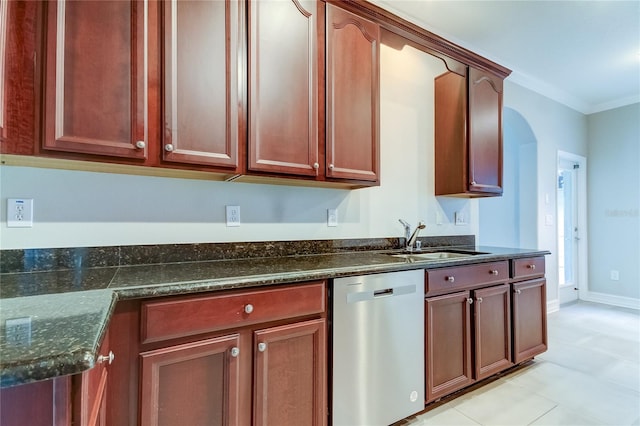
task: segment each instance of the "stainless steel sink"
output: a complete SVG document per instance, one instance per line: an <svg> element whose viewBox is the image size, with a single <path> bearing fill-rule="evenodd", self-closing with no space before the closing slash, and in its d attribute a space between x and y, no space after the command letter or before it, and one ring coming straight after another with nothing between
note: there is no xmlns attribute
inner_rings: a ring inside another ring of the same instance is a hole
<svg viewBox="0 0 640 426"><path fill-rule="evenodd" d="M469 257L474 256L478 254L485 254L478 252L462 252L442 251L437 252L415 253L392 254L393 257L403 258L410 261L429 260L441 260L461 258Z"/></svg>

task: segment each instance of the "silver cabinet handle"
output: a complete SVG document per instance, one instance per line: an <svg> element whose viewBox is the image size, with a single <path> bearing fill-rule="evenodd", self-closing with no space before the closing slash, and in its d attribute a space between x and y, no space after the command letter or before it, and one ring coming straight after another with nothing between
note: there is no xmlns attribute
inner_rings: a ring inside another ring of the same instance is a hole
<svg viewBox="0 0 640 426"><path fill-rule="evenodd" d="M166 144L164 147L165 151L170 152L174 151L174 146L171 144Z"/></svg>
<svg viewBox="0 0 640 426"><path fill-rule="evenodd" d="M479 303L482 303L483 300L482 297L478 297L477 299L476 297L476 301Z"/></svg>
<svg viewBox="0 0 640 426"><path fill-rule="evenodd" d="M267 344L262 342L258 344L258 351L263 352L266 350L267 346Z"/></svg>
<svg viewBox="0 0 640 426"><path fill-rule="evenodd" d="M97 363L100 364L105 363L103 362L108 362L109 365L111 365L115 358L115 356L113 352L111 351L109 351L108 355L99 355L97 359Z"/></svg>
<svg viewBox="0 0 640 426"><path fill-rule="evenodd" d="M529 269L534 270L536 269L536 265L534 264L528 264L527 267Z"/></svg>
<svg viewBox="0 0 640 426"><path fill-rule="evenodd" d="M319 163L315 162L316 163L312 163L314 164L312 165L315 170L319 169Z"/></svg>
<svg viewBox="0 0 640 426"><path fill-rule="evenodd" d="M477 185L476 184L476 181L472 181L469 183L473 186Z"/></svg>
<svg viewBox="0 0 640 426"><path fill-rule="evenodd" d="M332 170L334 169L334 165L333 164L329 164L328 167L331 171Z"/></svg>
<svg viewBox="0 0 640 426"><path fill-rule="evenodd" d="M495 276L499 275L499 274L498 270L491 270L490 273L491 275L495 275Z"/></svg>
<svg viewBox="0 0 640 426"><path fill-rule="evenodd" d="M521 294L521 290L519 289L515 289L514 292L516 294Z"/></svg>
<svg viewBox="0 0 640 426"><path fill-rule="evenodd" d="M473 304L473 300L470 296L468 299L467 297L467 301L470 305Z"/></svg>
<svg viewBox="0 0 640 426"><path fill-rule="evenodd" d="M455 280L454 276L447 276L445 279L446 281L451 282L453 283Z"/></svg>
<svg viewBox="0 0 640 426"><path fill-rule="evenodd" d="M234 357L238 357L240 352L240 349L237 347L233 347L230 352L231 356Z"/></svg>
<svg viewBox="0 0 640 426"><path fill-rule="evenodd" d="M244 312L248 314L251 314L253 312L254 308L252 304L248 304L244 306Z"/></svg>
<svg viewBox="0 0 640 426"><path fill-rule="evenodd" d="M136 148L140 149L144 149L146 147L146 143L143 141L137 141L135 144Z"/></svg>

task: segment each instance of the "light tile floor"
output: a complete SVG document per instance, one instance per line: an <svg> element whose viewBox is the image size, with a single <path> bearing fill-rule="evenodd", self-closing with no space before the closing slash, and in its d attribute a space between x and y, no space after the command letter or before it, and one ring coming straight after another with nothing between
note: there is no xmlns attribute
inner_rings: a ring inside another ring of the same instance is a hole
<svg viewBox="0 0 640 426"><path fill-rule="evenodd" d="M527 366L410 419L408 424L412 426L433 425L571 425L579 426L596 425L640 425L640 315L639 311L592 303L579 302L562 308L548 316L548 338L549 350L536 358Z"/></svg>

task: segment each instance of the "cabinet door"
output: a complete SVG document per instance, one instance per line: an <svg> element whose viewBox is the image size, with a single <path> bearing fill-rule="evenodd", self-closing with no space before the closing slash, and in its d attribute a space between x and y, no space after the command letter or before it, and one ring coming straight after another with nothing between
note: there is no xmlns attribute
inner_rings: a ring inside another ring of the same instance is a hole
<svg viewBox="0 0 640 426"><path fill-rule="evenodd" d="M8 1L2 1L0 4L0 142L4 143L7 134L6 127L6 114L5 91L5 81L7 78L7 74L5 71L7 38L8 34Z"/></svg>
<svg viewBox="0 0 640 426"><path fill-rule="evenodd" d="M318 35L324 15L324 2L312 0L258 1L249 0L249 68L250 72L249 85L249 171L272 172L297 175L316 176L319 170L318 155L318 57L325 49L318 42Z"/></svg>
<svg viewBox="0 0 640 426"><path fill-rule="evenodd" d="M380 30L378 25L332 5L327 4L327 26L326 97L327 102L326 125L326 177L363 180L376 182L379 178L379 51Z"/></svg>
<svg viewBox="0 0 640 426"><path fill-rule="evenodd" d="M239 145L244 139L241 119L244 115L244 80L238 72L244 72L244 3L236 0L212 1L182 1L172 0L164 3L164 37L163 41L164 63L164 114L163 157L168 161L227 167L233 172L239 165Z"/></svg>
<svg viewBox="0 0 640 426"><path fill-rule="evenodd" d="M255 355L254 426L279 425L285 426L310 425L320 426L326 424L326 323L324 319L318 319L260 330L254 333Z"/></svg>
<svg viewBox="0 0 640 426"><path fill-rule="evenodd" d="M435 109L434 113L435 141L435 195L465 194L468 190L468 145L466 128L467 112L467 94L466 75L462 75L452 72L447 72L435 78L434 83L434 95Z"/></svg>
<svg viewBox="0 0 640 426"><path fill-rule="evenodd" d="M475 379L479 380L490 376L511 366L511 317L510 288L509 284L504 284L474 291L474 319Z"/></svg>
<svg viewBox="0 0 640 426"><path fill-rule="evenodd" d="M426 299L425 311L426 315L426 362L425 360L427 401L430 402L473 383L471 355L471 329L470 304L472 300L468 291L466 291Z"/></svg>
<svg viewBox="0 0 640 426"><path fill-rule="evenodd" d="M489 74L469 67L468 82L469 114L468 118L469 134L469 190L476 192L502 194L502 91L503 81Z"/></svg>
<svg viewBox="0 0 640 426"><path fill-rule="evenodd" d="M235 334L226 336L141 353L141 409L140 420L142 425L238 425L239 381L239 335Z"/></svg>
<svg viewBox="0 0 640 426"><path fill-rule="evenodd" d="M145 28L147 1L60 1L47 2L45 94L44 99L44 149L142 159L147 157L148 134L146 111L147 94Z"/></svg>
<svg viewBox="0 0 640 426"><path fill-rule="evenodd" d="M513 309L513 359L515 363L519 363L546 351L547 347L546 295L546 281L543 279L537 279L513 284L513 297L512 301Z"/></svg>

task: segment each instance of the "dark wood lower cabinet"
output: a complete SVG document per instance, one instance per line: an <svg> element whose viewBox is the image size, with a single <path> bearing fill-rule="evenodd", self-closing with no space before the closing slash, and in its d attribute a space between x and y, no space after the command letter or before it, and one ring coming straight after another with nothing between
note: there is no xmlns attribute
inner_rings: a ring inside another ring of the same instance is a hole
<svg viewBox="0 0 640 426"><path fill-rule="evenodd" d="M510 286L505 284L471 291L458 292L426 299L426 364L427 402L433 401L471 384L477 380L484 379L511 366L511 329Z"/></svg>
<svg viewBox="0 0 640 426"><path fill-rule="evenodd" d="M471 355L471 323L470 292L465 291L446 295L428 298L426 300L425 312L426 318L425 330L426 334L426 361L425 365L426 381L426 397L428 403L473 383Z"/></svg>
<svg viewBox="0 0 640 426"><path fill-rule="evenodd" d="M546 292L546 282L544 278L535 279L512 284L513 288L513 355L515 363L519 363L546 351L547 347Z"/></svg>
<svg viewBox="0 0 640 426"><path fill-rule="evenodd" d="M240 365L238 358L240 351L240 342L238 333L230 335L141 353L141 399L140 416L142 425L164 426L177 425L231 425L238 424L238 401Z"/></svg>
<svg viewBox="0 0 640 426"><path fill-rule="evenodd" d="M318 426L326 424L325 389L326 340L325 319L318 319L259 330L254 333L254 362L255 380L254 393L254 426L281 425L301 425Z"/></svg>
<svg viewBox="0 0 640 426"><path fill-rule="evenodd" d="M504 284L474 291L474 302L473 306L475 330L474 337L475 380L480 380L499 372L513 365L511 353L511 315L510 288L509 284Z"/></svg>

